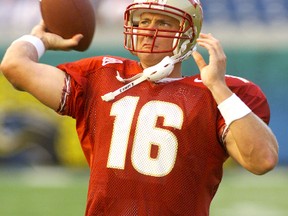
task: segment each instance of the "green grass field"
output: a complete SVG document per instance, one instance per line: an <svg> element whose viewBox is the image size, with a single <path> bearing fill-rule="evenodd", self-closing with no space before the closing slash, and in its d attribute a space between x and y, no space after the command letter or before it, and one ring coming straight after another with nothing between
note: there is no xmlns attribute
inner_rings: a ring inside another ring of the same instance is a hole
<svg viewBox="0 0 288 216"><path fill-rule="evenodd" d="M281 169L278 168L267 174L262 176L256 176L242 169L231 170L227 170L211 207L211 216L288 216L288 169L282 167Z"/></svg>
<svg viewBox="0 0 288 216"><path fill-rule="evenodd" d="M52 168L35 168L10 170L0 168L0 216L80 216L84 215L88 180L88 170L83 170ZM255 176L241 169L226 169L222 183L211 207L211 216L288 216L288 203L287 199L288 193L288 170L281 168L263 176Z"/></svg>

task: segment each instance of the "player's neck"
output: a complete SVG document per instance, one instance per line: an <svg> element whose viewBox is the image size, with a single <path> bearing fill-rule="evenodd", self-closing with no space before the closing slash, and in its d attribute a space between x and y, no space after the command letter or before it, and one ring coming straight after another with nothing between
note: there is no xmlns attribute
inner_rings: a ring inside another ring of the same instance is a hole
<svg viewBox="0 0 288 216"><path fill-rule="evenodd" d="M182 66L181 62L179 62L175 64L174 67L173 71L171 73L168 77L171 78L178 78L182 77Z"/></svg>
<svg viewBox="0 0 288 216"><path fill-rule="evenodd" d="M171 78L181 78L182 76L182 64L183 63L179 62L175 64L174 67L173 71L171 73L168 77ZM148 66L144 66L146 65L142 63L144 62L139 62L139 66L143 69L150 67Z"/></svg>

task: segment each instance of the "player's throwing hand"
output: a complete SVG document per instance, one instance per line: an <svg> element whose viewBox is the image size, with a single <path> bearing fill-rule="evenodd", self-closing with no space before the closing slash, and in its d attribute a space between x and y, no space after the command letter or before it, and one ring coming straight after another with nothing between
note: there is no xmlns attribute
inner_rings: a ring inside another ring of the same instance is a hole
<svg viewBox="0 0 288 216"><path fill-rule="evenodd" d="M80 41L83 37L83 35L81 34L77 34L71 38L69 39L65 39L62 37L56 34L48 32L46 29L46 27L44 21L42 20L41 22L32 29L31 34L32 35L39 37L43 42L45 46L46 50L70 50L74 47L77 46Z"/></svg>

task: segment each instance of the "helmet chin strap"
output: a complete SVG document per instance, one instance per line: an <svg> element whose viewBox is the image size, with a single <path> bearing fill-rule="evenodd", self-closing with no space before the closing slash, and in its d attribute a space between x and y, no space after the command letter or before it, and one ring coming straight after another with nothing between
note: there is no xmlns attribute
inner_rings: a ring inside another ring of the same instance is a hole
<svg viewBox="0 0 288 216"><path fill-rule="evenodd" d="M124 79L120 77L118 72L116 77L119 81L123 82L132 81L127 84L113 92L110 92L102 96L101 95L102 100L108 102L114 99L118 95L141 83L146 80L153 82L156 82L170 75L174 68L175 61L171 58L173 57L165 56L162 61L155 65L147 68L143 70L143 73L138 74L133 77L129 79Z"/></svg>
<svg viewBox="0 0 288 216"><path fill-rule="evenodd" d="M162 59L162 61L155 65L147 68L143 70L143 72L136 75L128 79L124 79L120 76L118 72L116 78L121 82L126 83L124 82L129 82L129 83L118 89L113 92L110 92L102 96L101 95L102 100L107 102L111 101L115 99L115 97L124 92L141 83L146 80L153 82L156 82L160 80L169 76L173 70L176 63L181 62L191 56L192 52L196 50L196 45L194 48L183 55L182 56L182 52L186 50L186 47L187 43L183 43L182 47L181 45L181 50L175 55L171 57L167 56Z"/></svg>

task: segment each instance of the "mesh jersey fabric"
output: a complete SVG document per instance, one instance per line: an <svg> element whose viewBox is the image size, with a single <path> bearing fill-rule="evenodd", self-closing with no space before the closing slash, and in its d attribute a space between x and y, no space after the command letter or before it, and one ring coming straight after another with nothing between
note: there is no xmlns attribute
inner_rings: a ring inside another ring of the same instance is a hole
<svg viewBox="0 0 288 216"><path fill-rule="evenodd" d="M228 157L220 139L225 123L210 92L201 82L199 75L188 77L168 83L153 83L146 81L117 96L113 101L107 102L102 101L101 96L125 85L115 78L118 72L123 78L128 78L142 71L138 62L123 58L108 56L99 56L57 66L71 76L68 97L65 104L65 109L59 114L71 116L76 119L76 126L81 145L91 170L87 201L86 216L103 215L135 216L140 215L182 215L205 216L209 215L209 207L221 181L223 164ZM261 118L268 124L270 115L269 107L265 96L259 87L252 83L235 77L227 77L227 83L231 89L235 93Z"/></svg>

